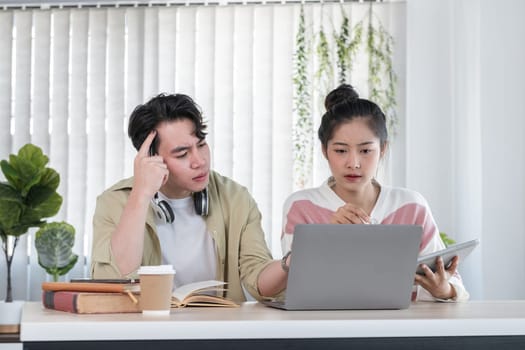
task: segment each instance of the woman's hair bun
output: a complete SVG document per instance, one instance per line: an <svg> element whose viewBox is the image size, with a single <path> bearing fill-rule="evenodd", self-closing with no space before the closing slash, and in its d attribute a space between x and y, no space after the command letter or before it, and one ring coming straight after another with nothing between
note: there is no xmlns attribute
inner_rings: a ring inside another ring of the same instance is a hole
<svg viewBox="0 0 525 350"><path fill-rule="evenodd" d="M351 102L359 99L359 95L351 85L347 84L341 84L335 89L330 92L326 97L324 103L326 111L330 111L333 107L341 103L346 102Z"/></svg>

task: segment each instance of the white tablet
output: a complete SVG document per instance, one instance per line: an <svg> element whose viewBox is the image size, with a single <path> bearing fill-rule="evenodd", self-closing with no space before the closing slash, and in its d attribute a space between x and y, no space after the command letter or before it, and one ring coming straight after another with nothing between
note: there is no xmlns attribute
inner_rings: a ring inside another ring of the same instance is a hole
<svg viewBox="0 0 525 350"><path fill-rule="evenodd" d="M424 274L424 273L420 266L422 264L426 264L433 271L435 271L436 259L439 256L441 256L443 260L445 268L449 266L454 256L459 256L460 262L464 260L479 243L478 239L468 241L452 245L442 250L432 253L418 257L418 265L416 273L420 274Z"/></svg>

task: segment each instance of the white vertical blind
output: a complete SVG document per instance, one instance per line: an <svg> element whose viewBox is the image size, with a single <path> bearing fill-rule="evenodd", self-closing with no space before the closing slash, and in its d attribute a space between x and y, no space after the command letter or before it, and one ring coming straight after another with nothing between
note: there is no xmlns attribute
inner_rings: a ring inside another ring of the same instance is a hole
<svg viewBox="0 0 525 350"><path fill-rule="evenodd" d="M158 12L158 18L159 28L163 28L159 32L159 53L158 57L159 61L164 63L158 65L159 83L159 92L167 92L176 91L175 85L175 81L178 76L176 73L176 64L177 62L176 55L180 50L176 50L177 42L177 28L179 24L179 17L176 9L174 8ZM193 38L188 39L193 41Z"/></svg>
<svg viewBox="0 0 525 350"><path fill-rule="evenodd" d="M14 113L16 117L14 121L15 132L13 136L14 144L14 148L18 149L26 143L30 141L30 126L31 86L31 59L32 55L31 48L32 24L32 13L23 11L15 11L15 29L14 34L16 39L14 57L16 63L13 68L14 72L14 80L13 84L14 94Z"/></svg>
<svg viewBox="0 0 525 350"><path fill-rule="evenodd" d="M195 40L196 32L196 17L197 7L183 7L176 11L176 16L170 16L169 21L176 17L176 24L175 31L166 31L166 45L171 45L175 56L168 61L174 62L168 65L173 67L173 74L168 74L170 70L162 72L171 84L166 91L175 91L194 96L195 88L195 69L196 47L199 43Z"/></svg>
<svg viewBox="0 0 525 350"><path fill-rule="evenodd" d="M106 157L105 161L105 185L112 184L119 180L124 172L124 158L122 155L125 144L129 144L126 130L127 124L125 119L126 115L125 110L125 67L123 63L125 58L125 10L121 9L116 9L108 18L107 36L108 40L106 45L107 55L105 64L107 65L107 73L105 79L106 86L105 101L105 110L107 117L105 125L106 145L106 155L121 155L118 157Z"/></svg>
<svg viewBox="0 0 525 350"><path fill-rule="evenodd" d="M292 140L290 136L290 130L292 130L292 119L290 113L293 109L293 87L290 83L290 74L293 70L294 37L290 35L283 35L283 33L295 33L297 24L290 18L294 19L297 7L289 6L274 12L273 25L273 40L274 44L272 57L273 63L273 69L272 106L272 131L273 135L271 147L271 159L272 165L271 182L272 186L271 201L271 211L264 212L267 225L266 227L273 235L269 241L273 252L281 252L280 242L282 207L286 197L292 192L293 184L293 156L291 152L292 146Z"/></svg>
<svg viewBox="0 0 525 350"><path fill-rule="evenodd" d="M68 77L70 56L69 57L70 45L69 37L70 25L70 12L67 10L55 11L51 17L51 24L50 91L50 132L52 136L50 139L50 166L56 170L60 175L61 180L59 185L58 192L64 197L64 201L66 201L68 186L67 176L69 145L68 124L68 101L69 81ZM64 220L67 216L67 207L64 203L57 219Z"/></svg>
<svg viewBox="0 0 525 350"><path fill-rule="evenodd" d="M79 262L66 278L86 276L91 246L92 218L97 195L121 178L132 175L135 152L127 136L128 116L136 105L161 92L190 94L202 108L209 127L208 141L211 147L213 168L239 182L251 191L262 213L267 242L276 256L280 256L280 236L282 202L293 189L292 123L294 112L293 59L300 4L250 4L221 6L172 6L6 10L0 12L0 159L5 159L27 142L36 143L50 158L50 165L62 175L59 190L64 199L61 211L53 220L64 220L76 227L75 253L80 256ZM40 299L40 282L48 278L38 264L32 236L25 235L17 249L13 270L14 298ZM305 4L309 33L318 32L321 16L330 42L333 28L341 22L341 5L356 22L367 12L368 4L351 3ZM326 165L318 153L313 173L313 186L324 181ZM382 16L388 16L390 6L404 7L401 3L373 5ZM0 258L0 281L5 281L5 260ZM310 53L313 78L316 53L313 47ZM356 81L360 91L367 91L365 81ZM317 128L320 112L314 109L313 114ZM5 289L0 287L0 299L5 296Z"/></svg>
<svg viewBox="0 0 525 350"><path fill-rule="evenodd" d="M148 99L159 90L159 78L160 68L158 63L159 51L159 27L158 16L159 8L146 8L144 16L144 76L143 74L144 86L143 95L144 99ZM170 64L170 62L163 62L163 64Z"/></svg>
<svg viewBox="0 0 525 350"><path fill-rule="evenodd" d="M11 133L11 100L13 92L11 88L12 76L12 48L13 40L12 36L13 30L13 14L9 12L0 12L0 36L3 40L0 40L0 92L0 114L0 148L2 151L2 155L7 155L11 149L12 138Z"/></svg>
<svg viewBox="0 0 525 350"><path fill-rule="evenodd" d="M253 45L254 7L241 6L234 9L234 25L233 38L234 54L232 63L235 68L233 72L233 131L232 135L233 141L233 152L232 156L233 162L232 177L241 183L250 188L252 187L252 170L253 160L252 156L253 146L252 142L253 138L253 121L251 117L253 109L252 98L245 93L252 91L253 81Z"/></svg>
<svg viewBox="0 0 525 350"><path fill-rule="evenodd" d="M123 123L127 124L127 118L133 110L136 104L140 103L144 98L144 61L145 35L144 30L145 26L144 22L145 16L143 8L131 8L126 10L126 26L124 29L126 34L124 63L125 71L124 87L125 91L124 112L126 119ZM127 138L125 142L124 174L133 174L133 159L135 155L135 151Z"/></svg>
<svg viewBox="0 0 525 350"><path fill-rule="evenodd" d="M99 193L104 189L105 183L105 172L113 169L112 162L118 162L120 157L106 157L106 132L114 134L118 130L105 129L106 119L106 74L110 75L110 71L106 68L107 16L107 10L96 10L90 12L89 21L89 37L88 42L89 48L88 67L89 77L87 94L87 119L88 123L87 138L87 181L86 193ZM89 197L86 203L86 210L90 212L95 203L94 197ZM85 220L84 225L85 229L89 229L91 220ZM107 140L112 139L108 136Z"/></svg>
<svg viewBox="0 0 525 350"><path fill-rule="evenodd" d="M213 125L209 133L213 135L214 145L214 168L221 173L227 176L232 176L232 170L231 165L233 162L232 154L233 146L233 109L232 105L233 97L233 43L233 29L234 13L231 8L218 7L216 10L213 33L215 40L215 48L213 65L214 67L214 105L209 118L213 120Z"/></svg>
<svg viewBox="0 0 525 350"><path fill-rule="evenodd" d="M34 40L32 40L32 49L33 53L32 57L31 93L32 97L31 101L32 135L31 141L36 144L40 145L46 154L49 152L49 114L50 62L50 31L51 19L48 13L42 12L35 12L33 17L34 23Z"/></svg>
<svg viewBox="0 0 525 350"><path fill-rule="evenodd" d="M14 16L14 21L15 29L13 33L15 40L13 47L13 58L14 62L13 69L14 78L12 84L14 99L13 105L15 118L14 123L13 148L18 149L26 143L31 141L30 136L30 112L31 100L30 96L31 88L31 33L32 13L21 11L15 11ZM27 239L23 239L18 242L17 249L19 255L14 257L12 265L12 275L17 276L23 276L27 278L19 278L12 281L13 289L24 290L28 283L28 279L30 268L28 261L27 252L29 248ZM26 298L30 296L24 293L22 296Z"/></svg>
<svg viewBox="0 0 525 350"><path fill-rule="evenodd" d="M40 146L45 154L49 154L50 149L49 136L49 114L50 61L50 38L51 22L49 14L44 12L35 12L33 15L33 33L31 62L32 66L31 85L31 142ZM31 253L34 251L34 230L31 230L26 242L28 246L29 265L28 278L27 298L39 298L40 280L45 278L45 272L38 264L38 259L36 255Z"/></svg>
<svg viewBox="0 0 525 350"><path fill-rule="evenodd" d="M207 140L212 150L215 150L215 139L214 134L210 131L215 129L215 123L212 117L214 113L215 89L214 62L215 48L216 48L214 32L216 15L215 11L216 7L201 7L197 13L196 30L195 41L200 44L196 45L195 72L195 97L203 111L205 120L208 122L208 135ZM212 158L212 167L215 163Z"/></svg>
<svg viewBox="0 0 525 350"><path fill-rule="evenodd" d="M94 46L89 43L89 35L93 35L94 28L90 23L96 15L95 11L83 9L76 11L71 11L70 44L69 81L68 132L69 137L68 148L68 166L66 176L62 181L68 180L68 191L64 195L64 204L67 209L67 222L74 226L78 232L75 237L75 249L81 257L81 263L75 265L70 274L74 276L82 275L84 271L83 259L84 245L84 233L82 228L85 227L86 214L87 174L87 166L86 162L88 158L87 139L87 132L86 128L87 122L88 94L89 90L87 85L92 77L87 75L93 71L89 68L90 49ZM68 35L68 33L57 33L57 35ZM103 89L103 85L98 88Z"/></svg>
<svg viewBox="0 0 525 350"><path fill-rule="evenodd" d="M272 33L275 29L273 21L273 8L260 6L255 8L255 15L253 37L254 52L253 95L253 156L253 183L252 192L258 203L259 208L263 214L263 226L268 233L271 227L270 223L272 219L271 215L272 193L270 184L272 180L273 167L271 158L272 146L273 111L272 90L274 85L273 66L273 56L274 50ZM291 117L293 114L292 110L283 110L282 113ZM287 85L291 85L291 75L286 77ZM275 219L280 221L280 217Z"/></svg>

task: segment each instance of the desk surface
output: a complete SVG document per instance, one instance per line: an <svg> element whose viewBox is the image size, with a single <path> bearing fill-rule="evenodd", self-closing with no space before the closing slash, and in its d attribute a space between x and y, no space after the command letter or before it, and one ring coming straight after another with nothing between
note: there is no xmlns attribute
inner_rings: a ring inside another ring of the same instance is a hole
<svg viewBox="0 0 525 350"><path fill-rule="evenodd" d="M40 302L27 302L23 309L20 338L23 342L83 340L126 340L132 338L137 340L186 339L241 339L312 338L395 337L491 336L525 335L525 300L518 301L474 301L466 303L443 303L423 302L413 303L408 309L402 310L291 311L285 311L269 308L255 302L246 303L239 308L195 308L173 309L170 315L165 317L145 317L141 314L120 314L82 315L44 309Z"/></svg>

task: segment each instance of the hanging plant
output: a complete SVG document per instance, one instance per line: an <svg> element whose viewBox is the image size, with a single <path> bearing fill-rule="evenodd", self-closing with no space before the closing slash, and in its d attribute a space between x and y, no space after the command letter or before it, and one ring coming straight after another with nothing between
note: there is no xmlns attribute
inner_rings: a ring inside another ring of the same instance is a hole
<svg viewBox="0 0 525 350"><path fill-rule="evenodd" d="M311 105L310 84L308 70L308 61L309 47L306 32L304 6L301 5L298 30L296 36L296 47L294 55L294 74L293 78L294 90L294 112L295 110L293 129L294 183L299 188L304 188L308 183L312 168L313 146L313 125L311 117Z"/></svg>
<svg viewBox="0 0 525 350"><path fill-rule="evenodd" d="M353 85L358 83L351 80L351 76L358 52L367 53L368 65L368 79L369 93L368 97L379 105L385 113L387 120L387 126L391 137L395 136L398 122L396 111L396 85L397 77L393 69L392 61L393 47L394 43L393 38L374 15L372 3L369 4L368 12L362 20L352 27L350 18L346 12L344 4L341 4L342 20L339 32L333 28L333 46L328 40L323 19L323 6L321 10L320 29L313 36L306 32L304 4L301 5L299 24L295 39L296 47L293 58L294 70L293 80L294 88L294 112L293 137L294 179L296 188L304 188L309 183L313 165L313 153L314 137L312 115L312 101L315 96L322 100L333 87L335 68L338 83L349 83ZM311 60L309 46L312 41L316 43L315 52L314 83L311 91L308 68ZM318 106L323 109L323 103L319 101Z"/></svg>
<svg viewBox="0 0 525 350"><path fill-rule="evenodd" d="M361 21L352 29L350 24L350 20L341 3L342 22L339 34L334 31L334 37L336 46L338 77L339 84L350 82L350 76L358 49L362 39L363 25L363 21Z"/></svg>
<svg viewBox="0 0 525 350"><path fill-rule="evenodd" d="M393 38L383 26L378 18L374 20L372 4L370 2L368 14L368 26L366 44L367 42L368 62L368 68L369 98L380 106L384 112L387 119L387 125L389 133L394 137L397 132L397 125L398 123L396 109L397 104L396 99L395 85L397 81L397 76L393 69L392 61L393 47L394 43Z"/></svg>
<svg viewBox="0 0 525 350"><path fill-rule="evenodd" d="M324 103L323 105L324 96L333 88L332 86L334 71L331 56L331 49L328 42L327 37L324 31L323 22L323 5L321 5L321 21L320 29L318 33L318 37L316 51L318 59L318 68L315 75L317 86L319 100L318 104L319 108L318 114L324 114Z"/></svg>

